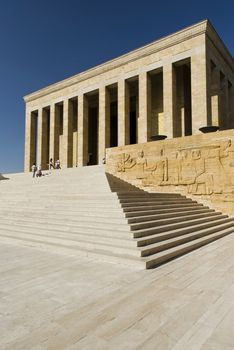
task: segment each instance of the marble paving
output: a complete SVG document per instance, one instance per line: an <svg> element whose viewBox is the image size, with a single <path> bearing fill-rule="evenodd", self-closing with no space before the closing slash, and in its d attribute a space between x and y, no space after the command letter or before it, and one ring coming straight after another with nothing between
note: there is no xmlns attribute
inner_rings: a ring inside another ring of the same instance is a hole
<svg viewBox="0 0 234 350"><path fill-rule="evenodd" d="M154 270L138 270L124 266L90 260L73 255L59 254L54 251L47 251L36 248L14 244L2 240L0 246L0 350L60 350L64 349L73 350L77 349L88 350L129 350L134 349L155 350L234 350L234 234L224 238Z"/></svg>

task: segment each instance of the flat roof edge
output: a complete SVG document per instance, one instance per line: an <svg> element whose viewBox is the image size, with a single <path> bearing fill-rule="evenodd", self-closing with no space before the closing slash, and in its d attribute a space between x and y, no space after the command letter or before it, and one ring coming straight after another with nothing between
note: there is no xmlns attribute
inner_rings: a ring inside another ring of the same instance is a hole
<svg viewBox="0 0 234 350"><path fill-rule="evenodd" d="M182 41L201 34L206 33L210 36L210 33L214 35L218 38L221 43L222 47L230 57L233 64L233 59L215 30L211 23L206 19L169 35L161 38L142 47L136 49L96 66L82 72L60 81L43 88L25 96L24 95L24 100L26 103L32 101L36 99L57 91L64 88L68 87L102 73L106 72L110 70L121 66L135 60L139 57L139 53L141 53L141 57L147 56L153 53L160 51L165 48L172 46Z"/></svg>

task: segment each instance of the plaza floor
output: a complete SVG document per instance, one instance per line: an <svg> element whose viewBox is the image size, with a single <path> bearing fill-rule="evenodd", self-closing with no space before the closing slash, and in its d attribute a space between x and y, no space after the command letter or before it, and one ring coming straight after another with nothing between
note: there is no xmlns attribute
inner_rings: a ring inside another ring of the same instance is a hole
<svg viewBox="0 0 234 350"><path fill-rule="evenodd" d="M52 251L44 251L28 246L21 246L0 240L0 349L9 350L69 349L96 350L134 349L155 350L193 350L197 349L212 350L234 350L234 234L226 237L154 270L139 270L120 265L98 262L73 255L62 255Z"/></svg>

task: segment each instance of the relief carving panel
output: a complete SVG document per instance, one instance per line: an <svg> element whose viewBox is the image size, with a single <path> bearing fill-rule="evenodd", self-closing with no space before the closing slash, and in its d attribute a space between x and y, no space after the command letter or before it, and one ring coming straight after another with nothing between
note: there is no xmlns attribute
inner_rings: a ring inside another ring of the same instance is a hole
<svg viewBox="0 0 234 350"><path fill-rule="evenodd" d="M210 142L193 142L192 146L188 143L175 141L167 144L165 140L162 148L162 143L152 142L142 145L129 146L122 147L123 150L117 148L114 150L109 149L107 155L107 170L117 176L130 181L134 181L144 187L155 187L170 191L173 187L193 195L202 195L206 196L217 195L227 193L234 193L234 137L218 140L207 140Z"/></svg>

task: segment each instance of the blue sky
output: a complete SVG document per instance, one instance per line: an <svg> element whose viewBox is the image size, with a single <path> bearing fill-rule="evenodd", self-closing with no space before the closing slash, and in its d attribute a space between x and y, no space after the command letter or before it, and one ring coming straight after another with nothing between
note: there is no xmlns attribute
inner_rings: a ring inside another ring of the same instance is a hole
<svg viewBox="0 0 234 350"><path fill-rule="evenodd" d="M210 20L228 48L232 55L234 55L234 26L233 22L234 6L234 0L213 1L187 0L178 1L124 0L113 1L99 0L65 0L42 0L38 1L30 0L0 0L0 173L23 171L24 138L24 107L23 96L29 93L125 53L206 18Z"/></svg>

